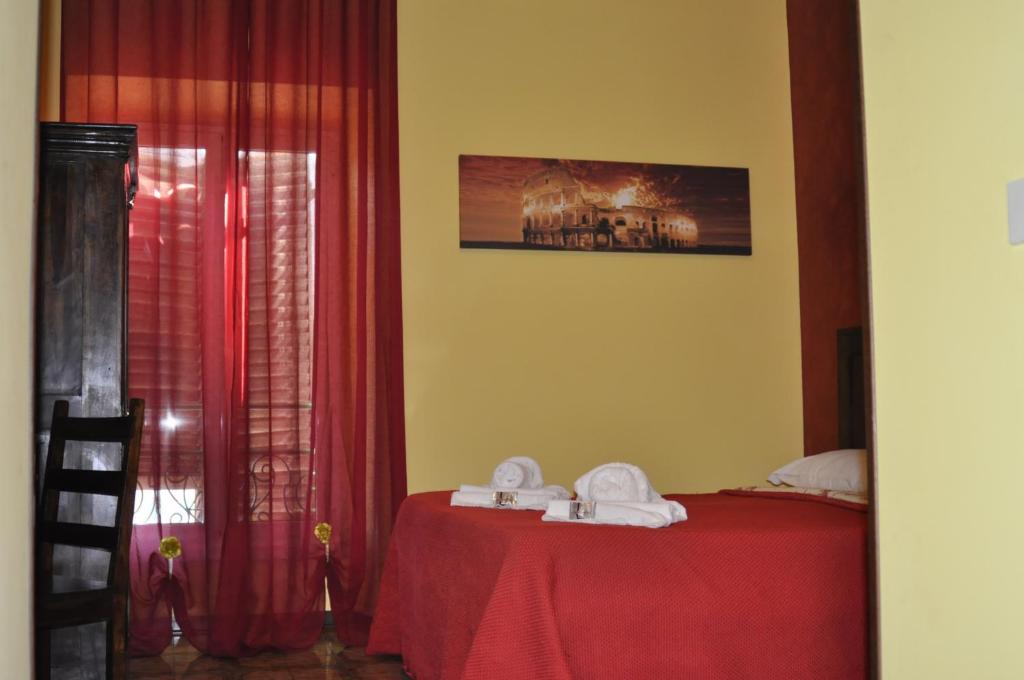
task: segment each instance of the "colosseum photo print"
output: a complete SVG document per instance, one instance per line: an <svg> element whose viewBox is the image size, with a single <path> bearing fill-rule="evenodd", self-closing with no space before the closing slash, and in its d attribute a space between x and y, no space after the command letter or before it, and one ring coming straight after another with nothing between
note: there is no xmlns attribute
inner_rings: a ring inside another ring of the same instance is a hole
<svg viewBox="0 0 1024 680"><path fill-rule="evenodd" d="M694 254L750 255L752 251L748 169L734 168L493 156L463 155L459 157L460 205L460 243L463 248L484 248Z"/></svg>

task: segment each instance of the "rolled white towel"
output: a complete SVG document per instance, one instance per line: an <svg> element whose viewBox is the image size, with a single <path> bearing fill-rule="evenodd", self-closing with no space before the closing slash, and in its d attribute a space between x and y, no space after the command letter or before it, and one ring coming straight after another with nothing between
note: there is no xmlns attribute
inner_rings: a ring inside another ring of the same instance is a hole
<svg viewBox="0 0 1024 680"><path fill-rule="evenodd" d="M491 486L497 489L541 489L544 485L540 466L536 460L525 456L514 456L506 459L497 465L492 475Z"/></svg>
<svg viewBox="0 0 1024 680"><path fill-rule="evenodd" d="M678 502L665 500L651 486L646 474L637 466L625 463L610 463L597 467L579 478L574 485L578 501L552 501L542 519L546 521L568 521L591 524L605 524L639 526L657 528L688 519L685 508Z"/></svg>
<svg viewBox="0 0 1024 680"><path fill-rule="evenodd" d="M549 501L556 499L569 499L569 493L563 487L555 485L544 486L540 465L533 459L524 456L510 457L500 463L493 472L490 486L462 485L459 490L452 494L450 504L456 506L541 510L545 510Z"/></svg>
<svg viewBox="0 0 1024 680"><path fill-rule="evenodd" d="M663 498L652 488L646 474L637 466L626 463L608 463L597 467L580 477L575 483L574 488L579 499L586 501L607 501L641 503L662 502Z"/></svg>

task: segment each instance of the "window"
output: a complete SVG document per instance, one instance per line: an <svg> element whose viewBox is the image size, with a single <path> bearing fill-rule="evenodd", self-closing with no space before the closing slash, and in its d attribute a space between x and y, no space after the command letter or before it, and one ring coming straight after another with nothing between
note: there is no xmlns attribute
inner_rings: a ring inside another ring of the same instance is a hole
<svg viewBox="0 0 1024 680"><path fill-rule="evenodd" d="M147 435L140 463L140 488L136 498L135 523L152 523L165 522L203 522L203 364L200 336L204 305L224 303L203 297L204 266L200 259L200 240L204 229L223 229L229 213L228 197L223 194L223 176L207 181L207 174L216 174L205 149L140 147L139 155L140 186L130 221L130 392L147 400ZM249 151L238 158L247 179L241 193L241 227L247 320L244 330L248 378L245 395L250 473L249 511L253 520L303 513L311 466L312 341L315 154L289 151ZM159 478L165 488L152 488L152 480Z"/></svg>
<svg viewBox="0 0 1024 680"><path fill-rule="evenodd" d="M197 489L202 489L202 427L201 280L199 230L206 202L207 156L205 149L140 147L139 152L139 186L130 219L129 244L129 296L128 379L130 395L147 401L146 423L139 469L139 490L136 495L135 519L138 524L156 523L158 502L163 521L201 522L202 510ZM159 477L169 487L156 490L151 484Z"/></svg>
<svg viewBox="0 0 1024 680"><path fill-rule="evenodd" d="M313 263L312 257L316 154L284 151L249 151L247 157L246 265L248 306L247 345L247 398L250 465L250 510L254 520L303 513L308 477L312 473L311 458Z"/></svg>

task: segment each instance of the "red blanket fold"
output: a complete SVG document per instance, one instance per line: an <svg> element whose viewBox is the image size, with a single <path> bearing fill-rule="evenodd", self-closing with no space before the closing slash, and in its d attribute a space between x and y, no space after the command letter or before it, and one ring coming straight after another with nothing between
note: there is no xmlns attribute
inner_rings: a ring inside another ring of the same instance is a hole
<svg viewBox="0 0 1024 680"><path fill-rule="evenodd" d="M799 501L824 503L860 512L869 512L869 506L865 497L833 491L802 489L804 490L789 489L785 487L770 488L762 487L741 487L741 488L722 489L719 493L730 495L758 497L768 499L792 500ZM850 500L857 497L859 500Z"/></svg>
<svg viewBox="0 0 1024 680"><path fill-rule="evenodd" d="M866 515L826 504L721 494L671 496L686 506L690 520L661 529L541 523L541 512L451 508L447 491L411 496L404 502L395 526L368 652L402 654L409 673L419 680L518 678L533 680L608 680L670 678L789 680L860 680L866 677Z"/></svg>

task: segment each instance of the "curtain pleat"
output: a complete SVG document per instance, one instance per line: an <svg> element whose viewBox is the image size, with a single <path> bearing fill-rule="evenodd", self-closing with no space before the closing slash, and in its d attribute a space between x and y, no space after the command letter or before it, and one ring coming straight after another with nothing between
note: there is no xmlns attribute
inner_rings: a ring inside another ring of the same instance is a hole
<svg viewBox="0 0 1024 680"><path fill-rule="evenodd" d="M405 490L394 0L64 0L62 19L62 117L69 122L138 124L140 182L129 233L129 394L146 399L147 411L132 548L131 649L138 654L158 654L170 641L172 615L193 645L215 655L240 656L268 649L293 650L311 646L322 632L326 580L338 636L352 645L365 641L392 521ZM322 522L332 530L325 546L314 529Z"/></svg>

